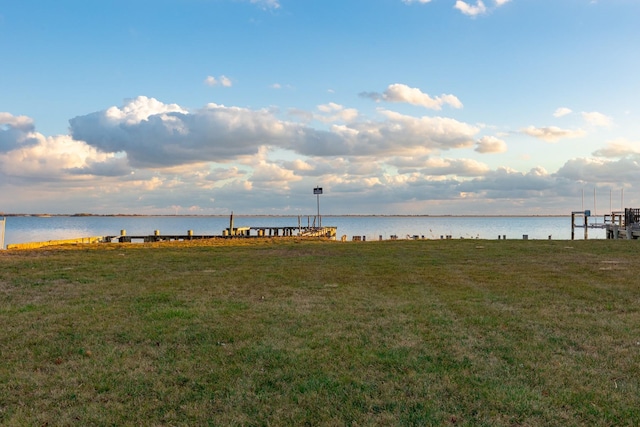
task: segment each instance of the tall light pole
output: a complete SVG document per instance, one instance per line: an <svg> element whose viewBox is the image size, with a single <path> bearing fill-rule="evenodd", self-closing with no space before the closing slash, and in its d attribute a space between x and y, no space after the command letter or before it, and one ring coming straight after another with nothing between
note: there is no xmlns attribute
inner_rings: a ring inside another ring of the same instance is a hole
<svg viewBox="0 0 640 427"><path fill-rule="evenodd" d="M320 229L321 227L321 220L319 202L319 195L323 194L323 190L322 187L315 187L313 191L313 195L314 193L317 197L317 209L318 223Z"/></svg>

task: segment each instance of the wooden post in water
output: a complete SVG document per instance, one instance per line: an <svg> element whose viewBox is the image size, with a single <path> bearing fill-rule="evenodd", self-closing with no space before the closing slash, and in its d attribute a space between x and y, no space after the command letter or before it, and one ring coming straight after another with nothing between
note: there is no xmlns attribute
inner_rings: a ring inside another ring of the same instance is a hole
<svg viewBox="0 0 640 427"><path fill-rule="evenodd" d="M574 240L575 238L575 212L572 212L571 215L571 240Z"/></svg>
<svg viewBox="0 0 640 427"><path fill-rule="evenodd" d="M590 216L585 213L584 218L584 239L587 240L588 240L588 217Z"/></svg>
<svg viewBox="0 0 640 427"><path fill-rule="evenodd" d="M5 232L5 230L6 218L2 217L4 218L0 219L0 250L4 250Z"/></svg>

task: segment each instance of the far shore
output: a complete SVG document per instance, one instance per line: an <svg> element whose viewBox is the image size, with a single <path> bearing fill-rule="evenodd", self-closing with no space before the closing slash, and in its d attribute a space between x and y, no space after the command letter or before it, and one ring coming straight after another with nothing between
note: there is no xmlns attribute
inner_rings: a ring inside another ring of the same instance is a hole
<svg viewBox="0 0 640 427"><path fill-rule="evenodd" d="M409 214L324 214L320 217L330 218L335 217L358 217L369 218L373 217L390 218L421 218L425 217L432 218L532 218L534 217L545 218L570 217L570 214L471 214L463 215L441 214L417 214L413 215ZM43 218L52 217L156 217L169 217L188 218L192 217L215 218L226 218L232 214L176 214L96 214L85 213L67 214L46 214L38 213L34 214L24 213L0 213L0 217L39 217ZM315 217L317 214L234 214L232 215L237 218L259 218L263 217L282 218ZM594 214L595 217L600 216Z"/></svg>

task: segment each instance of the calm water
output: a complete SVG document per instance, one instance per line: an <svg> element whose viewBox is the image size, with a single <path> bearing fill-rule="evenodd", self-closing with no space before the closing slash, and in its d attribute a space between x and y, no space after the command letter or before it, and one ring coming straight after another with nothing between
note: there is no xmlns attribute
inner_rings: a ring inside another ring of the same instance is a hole
<svg viewBox="0 0 640 427"><path fill-rule="evenodd" d="M546 239L550 236L555 240L569 240L571 236L571 217L383 217L379 216L363 217L336 216L321 218L324 226L338 226L338 236L346 235L350 241L353 235L366 236L367 240L387 239L392 235L396 235L400 240L416 235L429 239L438 239L442 236L450 235L453 239L464 238L497 239L504 235L509 239L522 239L523 235L528 235L528 239ZM160 234L173 234L186 235L188 230L193 230L195 235L221 235L223 230L229 226L229 217L77 217L56 216L52 217L6 217L5 244L96 236L118 236L123 228L130 235L152 235L155 230L160 230ZM235 217L234 226L298 226L298 217ZM602 239L606 237L603 229L589 229L589 239ZM582 238L584 230L576 228L576 238ZM300 218L303 226L308 225L308 216Z"/></svg>

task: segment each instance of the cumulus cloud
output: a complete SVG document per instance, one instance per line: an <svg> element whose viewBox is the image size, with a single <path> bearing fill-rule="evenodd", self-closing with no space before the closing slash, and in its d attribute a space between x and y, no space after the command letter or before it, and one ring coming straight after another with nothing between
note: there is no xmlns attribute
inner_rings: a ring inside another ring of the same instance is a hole
<svg viewBox="0 0 640 427"><path fill-rule="evenodd" d="M486 164L470 159L459 159L431 158L426 163L426 167L419 172L425 175L430 175L441 176L450 175L466 177L474 177L481 176L487 173L490 169Z"/></svg>
<svg viewBox="0 0 640 427"><path fill-rule="evenodd" d="M485 154L490 153L501 153L507 151L507 144L502 140L498 138L491 136L485 136L477 141L475 151L479 153Z"/></svg>
<svg viewBox="0 0 640 427"><path fill-rule="evenodd" d="M232 85L232 81L227 77L223 75L218 78L217 78L213 76L207 76L204 81L205 84L209 86L216 86L231 87Z"/></svg>
<svg viewBox="0 0 640 427"><path fill-rule="evenodd" d="M78 166L62 169L72 175L87 175L107 177L116 177L129 175L133 173L133 171L126 158L111 157L105 160L98 161L91 159L85 162L86 164L82 166Z"/></svg>
<svg viewBox="0 0 640 427"><path fill-rule="evenodd" d="M417 88L413 88L403 84L391 84L382 94L374 92L365 92L360 94L360 96L370 98L378 101L382 100L387 102L406 103L436 110L441 110L443 105L448 105L454 108L462 108L463 106L459 99L455 96L450 94L443 94L434 98Z"/></svg>
<svg viewBox="0 0 640 427"><path fill-rule="evenodd" d="M627 182L636 182L639 175L640 177L640 162L632 158L624 158L614 161L602 159L584 158L576 158L568 161L557 171L556 176L568 179L575 181L617 184Z"/></svg>
<svg viewBox="0 0 640 427"><path fill-rule="evenodd" d="M594 156L610 158L617 158L635 155L640 155L640 143L633 143L624 139L618 139L620 140L609 141L604 148L598 150L593 153Z"/></svg>
<svg viewBox="0 0 640 427"><path fill-rule="evenodd" d="M554 126L546 127L538 127L531 126L521 129L522 133L541 139L548 142L554 142L566 138L577 138L586 135L586 131L579 129L573 130L567 129L563 129Z"/></svg>
<svg viewBox="0 0 640 427"><path fill-rule="evenodd" d="M71 133L74 139L86 141L90 145L109 153L125 152L131 164L138 167L159 167L207 161L223 161L235 158L240 155L255 154L260 146L269 144L282 145L284 140L292 136L294 126L276 120L270 112L262 110L255 111L234 107L230 108L215 104L209 104L196 112L189 112L173 104L164 104L152 98L139 97L126 103L122 108L112 107L106 110L75 118L70 120Z"/></svg>
<svg viewBox="0 0 640 427"><path fill-rule="evenodd" d="M568 115L572 113L572 110L566 107L561 107L557 109L556 110L553 114L554 117L559 118Z"/></svg>
<svg viewBox="0 0 640 427"><path fill-rule="evenodd" d="M0 153L8 152L17 148L32 145L38 143L37 135L34 131L34 124L32 119L26 116L15 116L9 113L0 112Z"/></svg>
<svg viewBox="0 0 640 427"><path fill-rule="evenodd" d="M254 110L210 104L199 110L188 111L174 104L164 104L152 98L140 97L126 103L122 106L70 119L71 136L107 153L126 153L131 165L137 167L166 167L206 161L226 162L244 156L257 154L262 147L275 147L311 156L371 156L387 154L417 154L472 146L478 128L449 118L405 116L391 111L381 111L382 121L355 121L356 112L336 104L324 104L318 109L332 117L346 120L347 124L334 124L327 130L314 129L300 124L279 120L269 110Z"/></svg>
<svg viewBox="0 0 640 427"><path fill-rule="evenodd" d="M475 5L473 5L461 0L457 0L454 7L456 9L468 16L472 16L472 17L486 13L487 9L485 5L482 0L477 0Z"/></svg>
<svg viewBox="0 0 640 427"><path fill-rule="evenodd" d="M266 188L273 192L274 191L286 191L290 189L290 184L303 178L296 176L294 172L275 163L272 163L263 161L253 167L253 173L249 178L250 183L251 181L253 187L260 188Z"/></svg>
<svg viewBox="0 0 640 427"><path fill-rule="evenodd" d="M424 116L420 117L407 116L393 111L383 110L379 113L387 120L381 121L370 121L353 123L346 126L332 126L331 131L331 145L323 146L316 143L316 138L307 138L306 143L313 143L302 153L309 154L316 154L321 153L325 150L335 155L367 156L392 155L422 155L434 151L470 147L474 142L474 135L480 130L476 127L450 118ZM324 150L317 152L320 147Z"/></svg>
<svg viewBox="0 0 640 427"><path fill-rule="evenodd" d="M112 161L113 155L102 153L80 141L75 141L65 135L47 137L35 132L32 136L33 142L28 146L19 147L0 156L0 168L3 174L17 178L21 178L29 180L42 179L58 181L73 178L68 175L77 175L79 170L85 170L85 174L92 174L89 169L94 166Z"/></svg>
<svg viewBox="0 0 640 427"><path fill-rule="evenodd" d="M6 130L13 129L25 132L28 132L34 130L34 124L33 120L29 117L21 115L22 116L15 116L9 113L5 112L0 112L0 130Z"/></svg>
<svg viewBox="0 0 640 427"><path fill-rule="evenodd" d="M345 108L344 106L334 103L330 103L326 104L320 105L317 108L320 113L313 116L314 118L325 123L342 122L350 122L356 120L359 114L356 109L350 108Z"/></svg>
<svg viewBox="0 0 640 427"><path fill-rule="evenodd" d="M584 120L591 125L597 127L607 127L611 126L612 122L611 118L601 113L597 112L582 112L581 114Z"/></svg>
<svg viewBox="0 0 640 427"><path fill-rule="evenodd" d="M307 161L300 159L296 159L292 161L282 161L283 166L290 170L294 171L296 173L306 174L313 171L315 168L313 164L309 161Z"/></svg>
<svg viewBox="0 0 640 427"><path fill-rule="evenodd" d="M488 198L510 198L519 199L524 198L539 197L546 192L558 188L558 182L556 178L552 176L542 167L532 168L529 172L524 173L506 168L501 168L487 173L483 176L472 180L462 182L459 187L459 191L480 194Z"/></svg>
<svg viewBox="0 0 640 427"><path fill-rule="evenodd" d="M207 180L216 182L221 181L232 179L237 179L242 177L246 175L246 172L242 171L238 167L234 166L229 168L215 168L209 172L206 176Z"/></svg>

